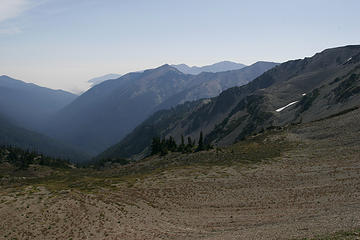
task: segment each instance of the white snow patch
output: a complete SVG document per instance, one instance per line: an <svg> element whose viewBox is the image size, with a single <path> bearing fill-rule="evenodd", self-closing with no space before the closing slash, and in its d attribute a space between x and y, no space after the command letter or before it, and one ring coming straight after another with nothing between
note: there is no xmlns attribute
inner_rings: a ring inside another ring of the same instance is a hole
<svg viewBox="0 0 360 240"><path fill-rule="evenodd" d="M202 102L203 104L207 104L211 103L211 99L204 99Z"/></svg>
<svg viewBox="0 0 360 240"><path fill-rule="evenodd" d="M348 62L352 60L352 57L351 57L345 62Z"/></svg>
<svg viewBox="0 0 360 240"><path fill-rule="evenodd" d="M303 93L302 96L306 96L306 93Z"/></svg>
<svg viewBox="0 0 360 240"><path fill-rule="evenodd" d="M274 111L279 112L280 112L287 108L288 107L300 101L295 101L293 102L292 102L283 107L280 108Z"/></svg>

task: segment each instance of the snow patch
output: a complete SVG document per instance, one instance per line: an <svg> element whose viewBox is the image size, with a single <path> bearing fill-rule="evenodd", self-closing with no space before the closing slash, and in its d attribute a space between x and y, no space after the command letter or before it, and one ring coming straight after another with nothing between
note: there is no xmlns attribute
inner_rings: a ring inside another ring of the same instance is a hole
<svg viewBox="0 0 360 240"><path fill-rule="evenodd" d="M298 102L300 101L295 101L293 102L292 102L283 107L280 108L274 111L279 112L280 112L292 105L297 103Z"/></svg>
<svg viewBox="0 0 360 240"><path fill-rule="evenodd" d="M303 93L302 96L306 96L306 93Z"/></svg>
<svg viewBox="0 0 360 240"><path fill-rule="evenodd" d="M211 99L204 99L202 102L203 104L207 104L211 103Z"/></svg>
<svg viewBox="0 0 360 240"><path fill-rule="evenodd" d="M346 62L346 63L352 60L352 57L350 57Z"/></svg>

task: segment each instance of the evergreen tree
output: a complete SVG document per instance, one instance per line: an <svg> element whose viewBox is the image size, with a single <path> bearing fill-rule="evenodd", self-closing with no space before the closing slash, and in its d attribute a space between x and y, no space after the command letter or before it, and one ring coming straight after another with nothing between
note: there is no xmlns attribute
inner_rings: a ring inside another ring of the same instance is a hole
<svg viewBox="0 0 360 240"><path fill-rule="evenodd" d="M155 137L152 139L151 150L151 155L154 155L160 152L161 150L161 144L160 139L159 137Z"/></svg>
<svg viewBox="0 0 360 240"><path fill-rule="evenodd" d="M166 146L169 151L175 152L177 149L177 145L173 137L171 135L167 141L166 139Z"/></svg>
<svg viewBox="0 0 360 240"><path fill-rule="evenodd" d="M178 148L179 153L180 152L184 152L185 150L184 136L182 134L181 137L181 143Z"/></svg>
<svg viewBox="0 0 360 240"><path fill-rule="evenodd" d="M193 146L193 143L191 138L189 135L188 140L188 144L187 145L191 147Z"/></svg>
<svg viewBox="0 0 360 240"><path fill-rule="evenodd" d="M190 136L189 136L187 140L187 145L185 147L184 152L185 152L189 153L192 152L192 149L194 145L193 146L193 142Z"/></svg>
<svg viewBox="0 0 360 240"><path fill-rule="evenodd" d="M203 134L201 130L198 143L197 151L203 151L204 149L203 138Z"/></svg>
<svg viewBox="0 0 360 240"><path fill-rule="evenodd" d="M167 154L168 152L168 150L166 146L166 142L162 142L160 151L160 155L163 156Z"/></svg>
<svg viewBox="0 0 360 240"><path fill-rule="evenodd" d="M164 136L161 141L161 146L166 146L166 139Z"/></svg>

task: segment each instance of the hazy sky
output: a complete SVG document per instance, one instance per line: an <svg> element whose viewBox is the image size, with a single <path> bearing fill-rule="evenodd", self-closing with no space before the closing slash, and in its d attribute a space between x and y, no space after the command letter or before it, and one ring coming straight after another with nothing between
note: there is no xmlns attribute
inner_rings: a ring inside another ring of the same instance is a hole
<svg viewBox="0 0 360 240"><path fill-rule="evenodd" d="M261 60L282 62L291 59L302 58L313 54L326 48L351 44L360 44L360 0L206 0L46 0L0 0L0 75L5 74L15 78L53 88L59 88L76 92L87 88L86 80L109 73L124 73L158 66L167 63L171 64L184 63L191 65L205 65L224 60L228 60L249 64Z"/></svg>

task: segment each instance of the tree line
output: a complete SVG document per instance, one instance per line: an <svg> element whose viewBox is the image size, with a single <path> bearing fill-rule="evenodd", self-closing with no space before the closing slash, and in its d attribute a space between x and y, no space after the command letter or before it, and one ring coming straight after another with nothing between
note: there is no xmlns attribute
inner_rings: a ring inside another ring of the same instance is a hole
<svg viewBox="0 0 360 240"><path fill-rule="evenodd" d="M169 152L174 152L189 153L207 150L211 149L213 147L209 144L204 144L203 134L201 130L197 146L194 138L194 140L189 136L187 139L187 143L185 144L184 136L182 134L181 136L181 140L180 144L177 144L174 138L170 135L168 139L164 138L157 137L153 137L151 145L151 155L154 155L159 154L163 156L167 154Z"/></svg>
<svg viewBox="0 0 360 240"><path fill-rule="evenodd" d="M20 170L26 170L31 164L35 164L52 167L59 168L69 168L70 162L67 160L49 157L31 150L24 150L17 147L11 146L6 146L2 145L4 146L0 146L0 163L7 162L11 164Z"/></svg>

